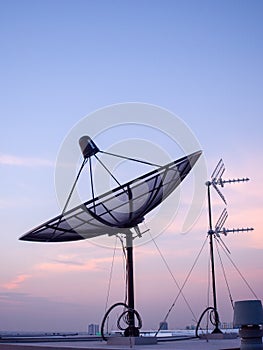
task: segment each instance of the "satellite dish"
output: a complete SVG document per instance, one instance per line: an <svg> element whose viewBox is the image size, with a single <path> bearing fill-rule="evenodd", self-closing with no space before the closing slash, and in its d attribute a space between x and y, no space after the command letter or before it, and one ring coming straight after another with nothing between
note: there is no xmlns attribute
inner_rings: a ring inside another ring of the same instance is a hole
<svg viewBox="0 0 263 350"><path fill-rule="evenodd" d="M127 312L128 316L125 317L127 323L126 336L139 336L139 331L135 325L135 316L139 314L134 308L133 267L133 256L132 252L134 239L132 229L137 233L136 237L141 235L138 225L144 221L146 215L155 208L177 188L188 174L197 161L202 152L198 151L162 166L102 151L99 149L91 138L87 136L83 136L79 141L81 150L83 154L84 159L66 204L61 214L37 227L20 237L21 241L50 242L60 242L73 241L87 239L103 235L115 235L122 233L126 235L127 264L128 284L128 297ZM120 184L116 178L108 170L98 157L98 153L102 153L144 163L158 168L147 173L146 174L124 184ZM92 199L70 210L66 210L67 206L80 174L84 166L89 161L90 164L92 191ZM118 184L118 187L97 197L94 194L92 175L91 158L93 155L111 175Z"/></svg>
<svg viewBox="0 0 263 350"><path fill-rule="evenodd" d="M202 152L195 152L190 155L168 164L146 174L132 181L126 183L98 197L92 199L46 222L25 234L19 239L26 241L55 242L72 241L90 238L106 234L111 235L119 233L126 229L132 228L143 222L146 214L156 207L177 188L187 175L199 157Z"/></svg>

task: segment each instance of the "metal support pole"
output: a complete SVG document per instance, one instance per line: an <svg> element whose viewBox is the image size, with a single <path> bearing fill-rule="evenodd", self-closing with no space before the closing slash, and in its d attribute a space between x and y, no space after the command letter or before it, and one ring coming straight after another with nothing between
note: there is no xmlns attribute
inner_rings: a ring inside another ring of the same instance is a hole
<svg viewBox="0 0 263 350"><path fill-rule="evenodd" d="M132 233L130 233L132 232L126 233L126 240L127 262L127 271L128 293L128 303L127 303L129 308L128 313L128 326L126 330L125 331L125 336L139 336L139 331L137 327L135 327L134 301L134 287L133 266L133 242Z"/></svg>
<svg viewBox="0 0 263 350"><path fill-rule="evenodd" d="M209 231L208 233L210 237L210 255L211 263L212 281L213 299L215 318L215 328L212 333L222 333L220 329L219 328L219 317L217 309L217 305L216 286L216 281L215 272L214 261L213 240L213 235L214 233L212 225L212 219L211 200L210 187L211 183L209 182L207 183L208 189L208 203L209 223Z"/></svg>

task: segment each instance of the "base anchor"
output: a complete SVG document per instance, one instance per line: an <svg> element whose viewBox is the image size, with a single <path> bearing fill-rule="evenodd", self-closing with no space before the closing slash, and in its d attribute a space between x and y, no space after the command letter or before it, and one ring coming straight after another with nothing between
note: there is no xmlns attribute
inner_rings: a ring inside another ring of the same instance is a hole
<svg viewBox="0 0 263 350"><path fill-rule="evenodd" d="M152 345L157 344L157 337L150 337L145 336L133 337L113 336L112 336L107 339L107 345L119 345L123 346L146 345Z"/></svg>

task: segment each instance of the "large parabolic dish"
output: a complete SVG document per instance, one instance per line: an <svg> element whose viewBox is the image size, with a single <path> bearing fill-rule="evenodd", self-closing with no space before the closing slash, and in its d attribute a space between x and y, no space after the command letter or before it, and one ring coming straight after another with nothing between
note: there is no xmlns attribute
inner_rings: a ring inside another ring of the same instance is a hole
<svg viewBox="0 0 263 350"><path fill-rule="evenodd" d="M91 238L102 235L112 235L123 232L127 229L135 227L143 221L146 214L156 207L176 189L188 174L200 156L202 151L198 151L172 162L131 181L124 184L102 195L92 199L46 222L30 231L21 237L20 240L27 241L50 242L56 242L73 241Z"/></svg>

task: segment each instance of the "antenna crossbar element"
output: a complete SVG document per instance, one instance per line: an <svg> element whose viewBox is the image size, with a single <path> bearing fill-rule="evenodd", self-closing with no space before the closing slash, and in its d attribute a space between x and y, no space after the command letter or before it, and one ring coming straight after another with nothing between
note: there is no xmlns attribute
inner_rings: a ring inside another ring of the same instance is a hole
<svg viewBox="0 0 263 350"><path fill-rule="evenodd" d="M229 183L233 183L246 182L250 180L249 178L241 178L233 179L223 180L220 178L219 180L215 180L215 178L212 182L212 183L214 186L217 185L221 185L222 188L225 185L223 184Z"/></svg>
<svg viewBox="0 0 263 350"><path fill-rule="evenodd" d="M214 188L218 194L225 204L226 206L227 204L226 200L224 196L220 191L214 182L212 182L212 184Z"/></svg>
<svg viewBox="0 0 263 350"><path fill-rule="evenodd" d="M233 183L246 182L250 180L249 178L237 178L237 179L221 180L220 179L220 184L223 183L221 184L229 183Z"/></svg>
<svg viewBox="0 0 263 350"><path fill-rule="evenodd" d="M221 230L225 222L228 217L228 214L226 208L225 208L221 214L215 226L215 232L219 237L219 232L221 232Z"/></svg>
<svg viewBox="0 0 263 350"><path fill-rule="evenodd" d="M255 228L251 228L247 227L248 228L239 228L227 229L223 228L220 232L219 230L218 233L224 233L222 234L227 235L227 233L233 232L232 233L240 232L244 232L253 231L254 229Z"/></svg>
<svg viewBox="0 0 263 350"><path fill-rule="evenodd" d="M221 179L222 176L225 170L225 167L222 159L221 158L217 165L214 171L211 176L213 182L216 181L218 180L216 179Z"/></svg>

